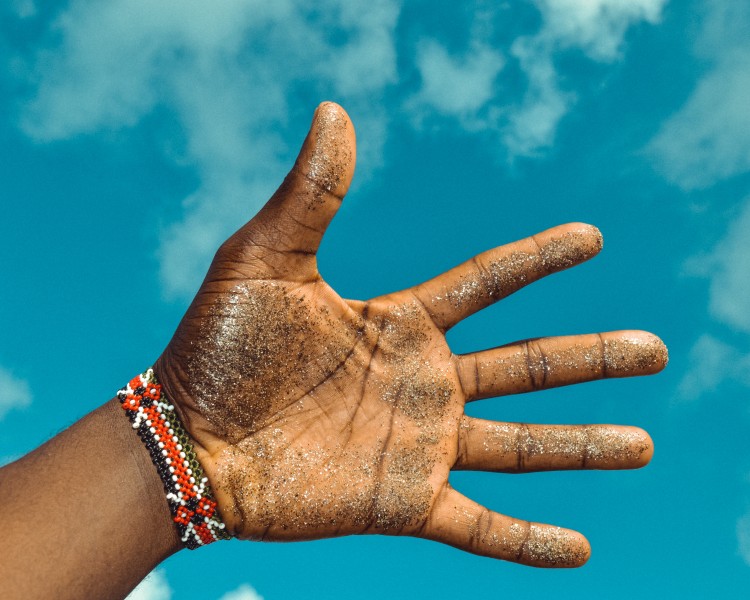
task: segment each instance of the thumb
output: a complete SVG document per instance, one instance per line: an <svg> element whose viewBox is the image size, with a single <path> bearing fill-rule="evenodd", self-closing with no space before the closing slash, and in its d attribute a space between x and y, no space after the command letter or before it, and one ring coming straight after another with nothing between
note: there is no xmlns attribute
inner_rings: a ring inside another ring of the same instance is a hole
<svg viewBox="0 0 750 600"><path fill-rule="evenodd" d="M352 123L344 109L332 102L324 102L316 109L310 130L293 167L278 190L248 226L265 237L264 243L275 251L292 256L315 255L323 235L338 209L344 196L348 190L354 173L356 154L355 132Z"/></svg>
<svg viewBox="0 0 750 600"><path fill-rule="evenodd" d="M356 144L354 128L348 115L342 107L332 102L323 102L315 111L311 127L290 175L297 173L314 183L317 190L312 190L313 199L320 200L322 195L327 194L340 201L348 191L353 176L356 159ZM333 208L331 219L337 208Z"/></svg>

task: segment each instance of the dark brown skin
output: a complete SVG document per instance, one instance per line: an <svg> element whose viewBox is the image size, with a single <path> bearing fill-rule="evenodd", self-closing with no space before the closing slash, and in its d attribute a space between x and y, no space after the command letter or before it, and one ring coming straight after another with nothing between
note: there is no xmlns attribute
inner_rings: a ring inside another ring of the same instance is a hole
<svg viewBox="0 0 750 600"><path fill-rule="evenodd" d="M652 374L664 368L668 353L659 339L649 333L629 331L525 341L467 355L454 355L445 342L445 332L457 322L539 278L587 260L601 249L600 232L589 225L569 224L487 252L420 286L364 302L341 299L318 275L315 252L352 179L355 156L354 130L344 110L329 103L320 106L297 162L282 186L257 216L221 246L202 287L154 369L193 438L229 530L242 539L294 540L360 533L422 536L479 554L537 566L568 567L583 565L590 553L588 542L577 532L515 519L487 510L448 486L451 469L521 472L560 469L622 469L643 467L652 457L651 439L641 429L608 425L554 426L491 422L465 416L464 402L605 378ZM0 577L3 598L123 598L157 564L181 548L159 478L146 451L115 398L26 456L0 469L1 524Z"/></svg>
<svg viewBox="0 0 750 600"><path fill-rule="evenodd" d="M629 331L528 341L469 355L452 354L444 333L457 322L533 281L591 258L602 248L598 229L584 224L563 225L518 242L489 251L422 285L365 302L342 299L318 274L316 252L326 228L340 206L354 172L355 132L344 110L328 102L317 109L312 128L291 173L261 212L220 247L203 285L154 370L195 441L199 458L216 492L223 517L234 536L251 539L298 540L361 533L411 535L437 540L475 553L537 566L580 566L591 553L586 539L576 532L514 519L481 507L451 488L447 479L452 468L513 472L580 468L625 469L645 466L652 454L651 438L641 429L606 425L561 427L492 423L464 416L465 402L481 398L530 391L602 378L652 374L662 369L668 360L665 347L653 334Z"/></svg>

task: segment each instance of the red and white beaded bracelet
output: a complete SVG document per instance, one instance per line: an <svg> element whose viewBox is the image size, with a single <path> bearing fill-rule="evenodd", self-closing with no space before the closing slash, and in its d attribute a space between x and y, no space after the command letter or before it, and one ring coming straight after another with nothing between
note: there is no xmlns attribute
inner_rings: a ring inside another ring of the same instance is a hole
<svg viewBox="0 0 750 600"><path fill-rule="evenodd" d="M190 550L221 539L230 538L221 519L207 479L195 454L190 440L171 404L166 399L152 369L135 377L125 387L118 391L118 399L148 451L163 482L170 510L183 542Z"/></svg>

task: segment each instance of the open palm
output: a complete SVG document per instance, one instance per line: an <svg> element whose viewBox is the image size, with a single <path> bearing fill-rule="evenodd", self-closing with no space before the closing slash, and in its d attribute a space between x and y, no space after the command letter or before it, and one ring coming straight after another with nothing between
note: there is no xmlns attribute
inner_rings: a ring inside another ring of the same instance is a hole
<svg viewBox="0 0 750 600"><path fill-rule="evenodd" d="M317 109L310 133L291 173L261 212L220 247L203 285L154 370L183 418L213 487L229 530L241 539L296 540L360 533L406 534L438 540L472 552L538 566L579 566L589 557L588 542L577 532L507 517L480 506L451 488L447 481L452 468L510 472L589 468L634 468L647 464L652 452L650 437L640 429L607 425L552 426L491 422L465 416L466 401L598 379L654 373L666 364L666 350L658 338L644 332L619 332L525 341L465 356L451 353L444 333L460 320L541 277L587 260L602 248L598 229L582 224L565 225L484 253L420 286L364 302L343 299L319 277L316 262L317 247L351 182L355 159L354 130L344 110L328 102Z"/></svg>

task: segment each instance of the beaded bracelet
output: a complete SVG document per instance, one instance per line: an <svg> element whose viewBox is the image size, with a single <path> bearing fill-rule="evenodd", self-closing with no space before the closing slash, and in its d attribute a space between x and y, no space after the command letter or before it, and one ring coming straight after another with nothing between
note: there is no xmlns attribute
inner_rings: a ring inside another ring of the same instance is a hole
<svg viewBox="0 0 750 600"><path fill-rule="evenodd" d="M190 550L221 539L230 538L221 519L207 479L196 456L189 438L172 406L163 395L152 368L135 377L125 387L118 391L118 399L139 436L146 446L163 482L170 510L183 542Z"/></svg>

